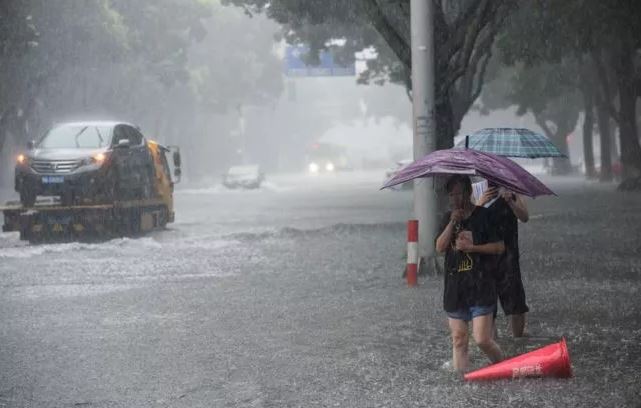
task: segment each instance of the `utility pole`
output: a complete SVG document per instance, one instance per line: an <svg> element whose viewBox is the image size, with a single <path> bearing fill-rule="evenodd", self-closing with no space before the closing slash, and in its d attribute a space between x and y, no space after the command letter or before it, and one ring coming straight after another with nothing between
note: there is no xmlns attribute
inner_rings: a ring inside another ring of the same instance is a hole
<svg viewBox="0 0 641 408"><path fill-rule="evenodd" d="M433 0L411 0L410 6L411 16L411 43L413 119L413 156L416 161L436 149L436 145L434 113L434 51ZM434 267L437 214L437 200L433 180L424 178L414 179L414 213L419 222L419 254L423 259L427 267Z"/></svg>
<svg viewBox="0 0 641 408"><path fill-rule="evenodd" d="M242 103L238 103L236 108L238 113L238 124L239 142L240 164L247 165L247 143L246 128L245 109Z"/></svg>

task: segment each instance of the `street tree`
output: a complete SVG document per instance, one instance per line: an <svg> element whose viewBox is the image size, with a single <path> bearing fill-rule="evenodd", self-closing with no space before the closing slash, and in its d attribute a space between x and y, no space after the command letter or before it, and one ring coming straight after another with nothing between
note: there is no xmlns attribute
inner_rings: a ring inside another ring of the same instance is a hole
<svg viewBox="0 0 641 408"><path fill-rule="evenodd" d="M272 52L273 40L272 36L261 37L260 28L248 27L243 18L229 18L231 14L242 16L242 12L234 12L215 1L195 0L170 0L140 1L108 0L95 2L27 0L9 0L0 6L0 32L2 36L0 66L0 152L7 134L20 144L38 134L53 122L74 115L123 118L152 125L154 133L177 132L168 125L176 122L191 123L196 121L184 116L206 104L211 113L236 109L238 102L229 96L235 91L243 100L262 103L280 93L282 86L280 63ZM206 37L209 48L201 51L209 55L207 77L201 78L202 64L191 50ZM253 66L251 75L238 75L248 66ZM212 107L209 101L218 97L218 106ZM238 44L230 48L230 40Z"/></svg>
<svg viewBox="0 0 641 408"><path fill-rule="evenodd" d="M341 39L345 42L340 48L344 58L352 58L355 51L371 48L376 50L378 58L368 61L368 68L359 79L363 83L381 83L389 81L404 84L411 98L410 1L372 0L356 0L352 1L332 0L321 1L317 0L302 2L295 0L225 0L230 3L244 7L248 14L263 13L284 25L284 35L289 44L304 43L310 46L313 58L318 50L332 48L332 40ZM486 66L491 56L493 42L505 19L514 5L514 0L479 0L442 1L434 0L435 6L435 94L435 122L438 148L450 147L463 117L480 93Z"/></svg>
<svg viewBox="0 0 641 408"><path fill-rule="evenodd" d="M641 4L634 2L611 3L594 0L573 0L561 2L549 0L539 0L532 2L522 2L517 12L513 14L498 44L510 64L521 63L531 67L546 63L558 63L563 60L573 59L580 68L577 72L577 87L583 95L582 99L588 120L592 116L586 112L591 109L592 104L596 106L601 138L602 178L609 179L611 170L609 150L612 142L607 139L610 132L610 116L618 125L624 177L635 178L641 174L641 148L636 121L637 98L641 95L641 73L638 56L641 49L641 30L637 23L641 17Z"/></svg>
<svg viewBox="0 0 641 408"><path fill-rule="evenodd" d="M35 111L42 100L38 98L42 93L45 86L58 74L74 63L82 59L82 52L75 49L94 34L98 37L103 26L89 27L92 23L96 24L96 6L65 0L56 3L56 8L49 2L31 0L17 1L9 0L0 7L2 15L0 22L0 29L3 33L2 56L0 60L0 116L0 151L9 135L22 141L29 127ZM65 35L60 28L67 24L74 28L73 35L71 30Z"/></svg>
<svg viewBox="0 0 641 408"><path fill-rule="evenodd" d="M21 69L14 63L29 52L31 48L37 45L38 31L33 22L33 18L24 2L17 0L8 0L0 3L0 79L0 126L0 151L1 151L8 133L18 127L18 119L21 114L21 105L15 102L21 97L23 87L27 84L18 81Z"/></svg>
<svg viewBox="0 0 641 408"><path fill-rule="evenodd" d="M536 122L546 135L559 149L564 154L569 157L568 138L575 128L582 108L582 102L576 79L578 68L573 60L565 60L555 64L547 63L529 67L521 63L511 66L507 66L496 63L495 67L498 71L492 74L480 98L482 112L517 106L517 115L523 115L527 113L532 114ZM565 158L553 158L551 171L555 174L567 174L570 170L570 161Z"/></svg>

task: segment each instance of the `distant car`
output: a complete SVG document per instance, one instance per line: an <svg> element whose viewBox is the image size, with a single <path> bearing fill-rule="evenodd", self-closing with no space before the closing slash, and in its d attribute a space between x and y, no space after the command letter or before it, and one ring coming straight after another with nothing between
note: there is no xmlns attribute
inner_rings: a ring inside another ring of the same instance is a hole
<svg viewBox="0 0 641 408"><path fill-rule="evenodd" d="M306 153L307 169L308 172L313 174L322 173L330 173L342 171L348 171L352 170L346 151L345 147L329 143L315 143L311 145Z"/></svg>
<svg viewBox="0 0 641 408"><path fill-rule="evenodd" d="M68 204L92 202L110 202L114 200L147 198L151 193L151 187L153 179L153 162L144 137L136 126L122 122L75 122L59 124L51 128L41 140L29 142L29 150L18 156L15 172L15 190L19 193L21 203L26 206L33 206L38 196L60 196L62 202Z"/></svg>
<svg viewBox="0 0 641 408"><path fill-rule="evenodd" d="M314 174L324 172L330 173L336 171L336 166L332 161L328 160L317 160L311 161L308 165L308 171Z"/></svg>
<svg viewBox="0 0 641 408"><path fill-rule="evenodd" d="M256 189L260 187L265 177L258 165L244 165L240 166L231 166L223 176L222 184L226 187L232 189L242 188L243 189Z"/></svg>
<svg viewBox="0 0 641 408"><path fill-rule="evenodd" d="M396 162L395 165L387 169L385 173L386 181L393 177L401 170L405 167L414 161L411 159L404 159ZM408 182L400 184L392 188L397 189L411 189L413 184L412 182Z"/></svg>

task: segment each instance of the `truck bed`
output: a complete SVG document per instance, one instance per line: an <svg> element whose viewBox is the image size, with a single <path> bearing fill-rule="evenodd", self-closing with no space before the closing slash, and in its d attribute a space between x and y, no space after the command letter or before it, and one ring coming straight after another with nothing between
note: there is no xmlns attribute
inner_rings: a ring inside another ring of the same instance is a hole
<svg viewBox="0 0 641 408"><path fill-rule="evenodd" d="M4 216L3 232L20 231L20 239L33 242L70 241L88 239L107 239L119 236L130 236L165 227L167 223L174 221L174 214L167 209L164 201L158 198L139 200L119 201L109 204L88 204L65 206L52 200L39 201L32 207L24 207L18 202L8 202L0 208Z"/></svg>

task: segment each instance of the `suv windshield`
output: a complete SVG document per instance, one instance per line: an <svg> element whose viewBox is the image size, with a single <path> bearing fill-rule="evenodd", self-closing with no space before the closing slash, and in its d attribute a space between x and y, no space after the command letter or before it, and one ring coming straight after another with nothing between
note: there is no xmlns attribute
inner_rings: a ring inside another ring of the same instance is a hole
<svg viewBox="0 0 641 408"><path fill-rule="evenodd" d="M99 148L107 146L111 138L112 127L106 126L73 125L66 125L52 128L45 136L38 145L39 148Z"/></svg>

